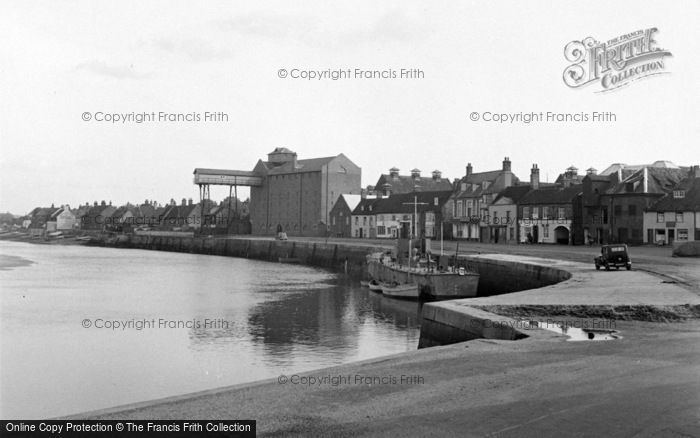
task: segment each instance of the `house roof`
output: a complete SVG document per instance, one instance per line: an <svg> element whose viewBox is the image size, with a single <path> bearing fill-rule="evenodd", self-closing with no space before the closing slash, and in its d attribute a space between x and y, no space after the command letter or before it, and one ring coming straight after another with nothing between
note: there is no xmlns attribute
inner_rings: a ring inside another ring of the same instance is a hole
<svg viewBox="0 0 700 438"><path fill-rule="evenodd" d="M611 165L600 173L602 175L609 175L617 172L620 168L624 171L629 171L634 172L643 169L644 167L651 168L661 168L678 169L682 169L681 167L670 161L664 160L658 160L653 163L649 164L628 165L623 163L615 163Z"/></svg>
<svg viewBox="0 0 700 438"><path fill-rule="evenodd" d="M391 213L408 214L412 213L416 210L420 212L434 210L440 210L450 196L450 192L446 191L434 191L430 192L420 192L412 193L394 194L388 197L369 200L364 198L352 213L362 215L367 214L384 214ZM417 199L417 203L424 203L415 207L411 204ZM435 198L438 198L438 205L435 205Z"/></svg>
<svg viewBox="0 0 700 438"><path fill-rule="evenodd" d="M561 186L551 186L529 191L520 201L519 204L526 205L549 204L569 204L578 194L582 192L582 185L574 185L565 188Z"/></svg>
<svg viewBox="0 0 700 438"><path fill-rule="evenodd" d="M375 190L379 191L383 191L384 184L391 184L391 192L396 194L413 192L415 186L418 186L418 190L426 192L437 191L453 191L452 183L446 178L421 177L415 178L409 175L398 175L394 177L388 174L381 174L375 186Z"/></svg>
<svg viewBox="0 0 700 438"><path fill-rule="evenodd" d="M375 209L374 207L378 201L385 198L365 198L360 200L356 207L352 211L352 215L362 215L373 214Z"/></svg>
<svg viewBox="0 0 700 438"><path fill-rule="evenodd" d="M665 194L672 190L683 178L688 173L681 169L675 168L646 167L636 171L618 183L613 185L604 192L607 194L646 193L655 194ZM644 183L645 177L646 172L646 192Z"/></svg>
<svg viewBox="0 0 700 438"><path fill-rule="evenodd" d="M511 200L515 203L517 203L532 189L530 184L524 184L522 185L510 186L499 192L493 202L496 202L503 198L507 198Z"/></svg>
<svg viewBox="0 0 700 438"><path fill-rule="evenodd" d="M684 190L685 196L681 198L675 198L672 192L665 195L652 205L648 210L653 211L700 211L700 178L686 178L677 185L673 190Z"/></svg>
<svg viewBox="0 0 700 438"><path fill-rule="evenodd" d="M454 198L474 198L489 194L497 194L498 188L506 186L505 176L508 171L500 170L473 173L460 179L455 186ZM511 172L511 178L510 185L517 185L521 181ZM462 183L467 183L466 190L462 190ZM483 182L489 182L488 187L483 188Z"/></svg>

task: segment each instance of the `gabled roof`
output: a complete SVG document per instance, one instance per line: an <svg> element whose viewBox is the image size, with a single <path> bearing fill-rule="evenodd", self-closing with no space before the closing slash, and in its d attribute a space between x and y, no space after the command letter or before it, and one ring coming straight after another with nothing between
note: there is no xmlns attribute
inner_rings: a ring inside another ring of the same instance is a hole
<svg viewBox="0 0 700 438"><path fill-rule="evenodd" d="M687 173L681 169L675 168L643 167L618 183L612 186L605 191L606 194L646 193L653 194L663 194L667 193L680 182ZM646 173L646 192L644 183L645 178Z"/></svg>
<svg viewBox="0 0 700 438"><path fill-rule="evenodd" d="M415 212L432 211L440 210L450 196L450 192L446 191L434 191L432 192L420 192L412 193L394 194L388 197L375 199L365 204L361 202L352 214L364 215L371 214L385 214L389 213L408 214ZM418 203L423 203L414 207L413 203L417 200ZM438 198L438 205L435 205L435 198ZM368 206L372 207L370 213ZM360 208L365 207L363 212Z"/></svg>
<svg viewBox="0 0 700 438"><path fill-rule="evenodd" d="M525 184L521 185L513 186L506 188L500 192L498 194L492 203L495 203L503 198L507 198L511 200L517 204L531 189L530 184Z"/></svg>
<svg viewBox="0 0 700 438"><path fill-rule="evenodd" d="M651 168L659 168L678 169L682 169L674 163L670 161L664 160L658 160L653 163L649 164L628 165L623 163L615 163L611 165L600 173L602 175L609 175L616 172L620 169L629 172L635 172L644 168L644 167Z"/></svg>
<svg viewBox="0 0 700 438"><path fill-rule="evenodd" d="M356 207L352 211L352 215L369 215L374 213L374 207L378 201L384 198L365 198L360 200Z"/></svg>
<svg viewBox="0 0 700 438"><path fill-rule="evenodd" d="M454 198L476 198L488 194L497 194L498 187L506 186L505 181L506 171L501 170L473 173L460 179L456 184L454 190ZM519 180L511 171L511 179L510 184L515 185L519 184ZM462 183L467 183L466 190L462 190ZM483 188L483 182L489 182L488 187Z"/></svg>
<svg viewBox="0 0 700 438"><path fill-rule="evenodd" d="M529 191L520 201L519 204L524 205L551 204L570 204L576 196L582 192L582 185L574 185L566 188L559 186L552 186Z"/></svg>
<svg viewBox="0 0 700 438"><path fill-rule="evenodd" d="M700 211L700 178L686 178L674 188L674 191L681 190L685 192L683 198L674 198L673 192L667 194L661 198L648 209L650 211L693 211L697 212Z"/></svg>
<svg viewBox="0 0 700 438"><path fill-rule="evenodd" d="M415 186L418 186L418 190L426 192L435 191L453 191L452 183L446 178L419 177L415 178L409 175L397 175L395 178L388 174L381 174L375 186L375 190L382 192L384 189L384 184L391 184L391 192L396 194L413 192Z"/></svg>

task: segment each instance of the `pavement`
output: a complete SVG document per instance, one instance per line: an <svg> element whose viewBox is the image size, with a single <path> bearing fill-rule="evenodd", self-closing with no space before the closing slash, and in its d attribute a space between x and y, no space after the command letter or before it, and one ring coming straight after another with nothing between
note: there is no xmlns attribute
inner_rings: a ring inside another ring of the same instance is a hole
<svg viewBox="0 0 700 438"><path fill-rule="evenodd" d="M692 318L677 322L611 321L621 338L608 341L569 341L567 337L540 329L527 329L527 338L517 341L481 339L446 346L429 348L301 374L296 378L315 377L318 384L306 385L288 380L282 383L276 379L76 415L75 418L110 419L256 419L259 436L627 436L700 436L700 319ZM595 271L591 260L596 248L575 249L550 247L516 246L511 251L544 251L560 260L547 260L514 254L476 255L559 267L572 273L570 280L543 288L509 294L438 303L456 308L485 308L539 306L555 308L561 306L648 306L652 307L689 306L697 310L699 302L697 260L671 259L654 249L638 251L633 271ZM559 316L579 324L595 323L592 319ZM494 248L474 246L464 253L477 254ZM507 317L493 314L494 320ZM645 267L659 272L644 271Z"/></svg>

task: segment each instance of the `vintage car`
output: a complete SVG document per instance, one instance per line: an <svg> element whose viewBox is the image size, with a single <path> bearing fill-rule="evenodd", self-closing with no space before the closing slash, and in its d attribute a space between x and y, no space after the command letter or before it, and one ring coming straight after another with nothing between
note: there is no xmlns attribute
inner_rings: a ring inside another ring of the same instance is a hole
<svg viewBox="0 0 700 438"><path fill-rule="evenodd" d="M603 245L601 248L601 255L594 258L595 267L598 271L602 266L607 270L613 267L617 269L624 266L627 270L631 270L631 260L628 253L627 245L623 244L615 244L611 245Z"/></svg>

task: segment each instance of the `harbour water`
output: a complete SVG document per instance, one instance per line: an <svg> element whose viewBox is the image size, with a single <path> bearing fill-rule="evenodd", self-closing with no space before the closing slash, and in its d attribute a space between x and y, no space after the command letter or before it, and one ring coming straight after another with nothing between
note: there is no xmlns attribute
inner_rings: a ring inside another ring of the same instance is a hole
<svg viewBox="0 0 700 438"><path fill-rule="evenodd" d="M420 304L386 298L360 287L358 283L316 268L225 257L140 250L0 242L0 417L30 419L47 418L259 380L416 349L419 337Z"/></svg>

